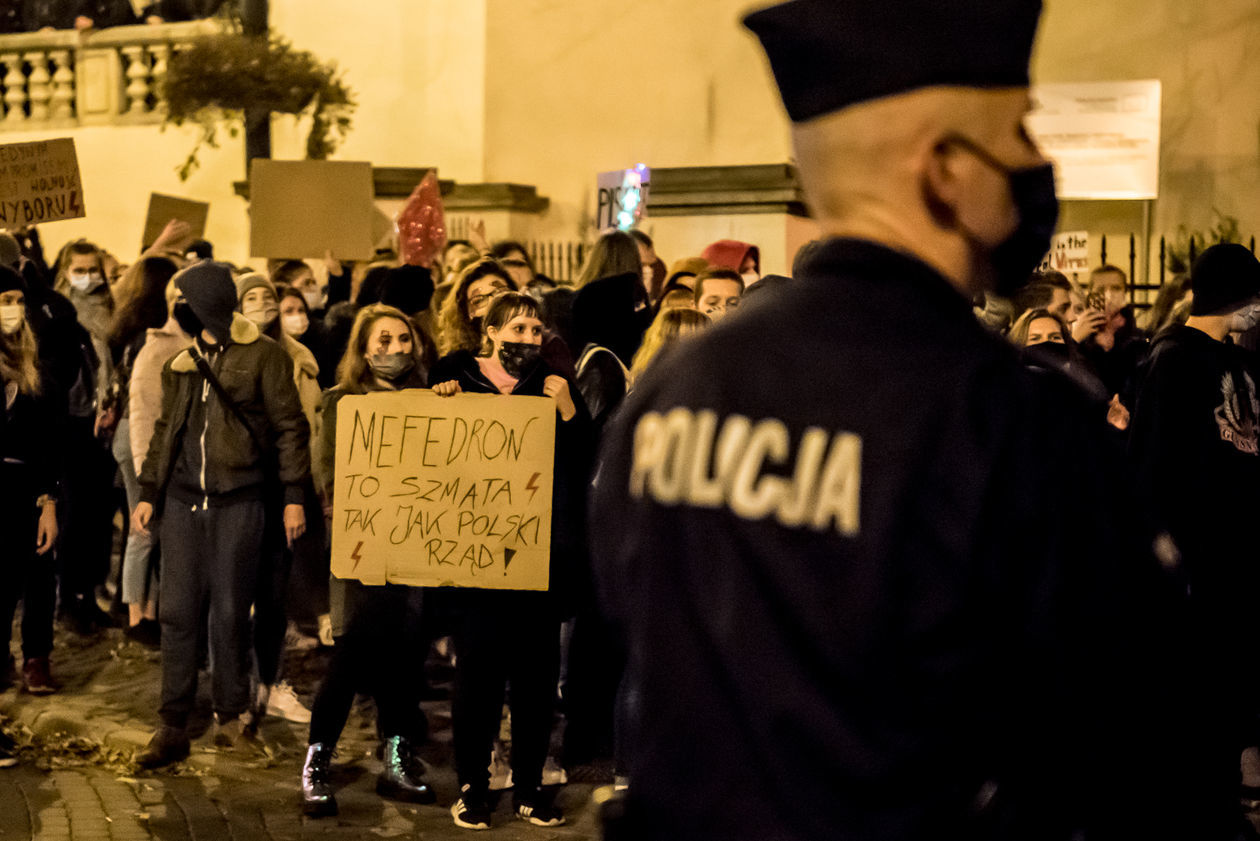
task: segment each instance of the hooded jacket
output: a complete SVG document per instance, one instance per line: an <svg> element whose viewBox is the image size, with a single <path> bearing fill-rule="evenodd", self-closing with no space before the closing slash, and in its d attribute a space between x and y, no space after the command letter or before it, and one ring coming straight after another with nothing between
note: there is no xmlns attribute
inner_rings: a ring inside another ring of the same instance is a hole
<svg viewBox="0 0 1260 841"><path fill-rule="evenodd" d="M166 363L162 373L162 412L156 423L140 475L141 501L156 503L169 491L182 500L195 504L260 494L266 477L266 452L261 452L250 433L199 372L191 349L184 349ZM254 324L238 314L232 319L229 341L216 353L212 353L211 368L267 450L275 450L286 505L304 503L303 487L310 477L309 428L294 382L293 363L280 345L261 335ZM196 483L195 490L172 479L182 456L194 469Z"/></svg>
<svg viewBox="0 0 1260 841"><path fill-rule="evenodd" d="M191 341L171 317L163 328L151 328L147 330L144 344L133 363L128 391L129 434L136 474L140 475L158 417L162 407L162 373L166 363L178 353L188 347Z"/></svg>

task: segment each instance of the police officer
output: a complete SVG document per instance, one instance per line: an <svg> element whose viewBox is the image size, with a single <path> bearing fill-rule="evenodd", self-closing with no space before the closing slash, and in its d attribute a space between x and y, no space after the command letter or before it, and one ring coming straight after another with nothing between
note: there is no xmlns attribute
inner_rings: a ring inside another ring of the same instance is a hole
<svg viewBox="0 0 1260 841"><path fill-rule="evenodd" d="M968 303L980 292L1010 293L1047 251L1057 214L1052 168L1026 133L1029 56L1041 4L1035 0L902 0L796 0L751 14L744 22L762 40L787 110L807 199L827 240L776 301L726 319L643 379L608 432L591 510L596 572L607 609L626 637L631 720L627 814L631 837L704 839L979 838L1148 837L1125 786L1168 779L1146 759L1145 676L1152 660L1131 634L1146 625L1158 568L1147 539L1119 528L1129 515L1106 483L1111 470L1101 420L1070 384L1024 372L1012 350L977 324ZM1147 813L1173 802L1160 794Z"/></svg>

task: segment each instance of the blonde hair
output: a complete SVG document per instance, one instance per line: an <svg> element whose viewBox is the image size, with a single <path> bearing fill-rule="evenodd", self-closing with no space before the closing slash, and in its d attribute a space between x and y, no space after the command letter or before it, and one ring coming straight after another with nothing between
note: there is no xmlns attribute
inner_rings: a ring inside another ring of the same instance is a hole
<svg viewBox="0 0 1260 841"><path fill-rule="evenodd" d="M708 316L694 309L686 308L672 308L663 310L658 314L646 332L642 344L634 356L630 370L632 383L640 377L664 348L682 337L707 327L711 322Z"/></svg>
<svg viewBox="0 0 1260 841"><path fill-rule="evenodd" d="M35 337L28 321L24 319L16 334L0 334L0 373L6 381L15 382L20 393L33 397L41 393L42 386L38 363L38 350ZM4 397L0 393L0 401Z"/></svg>
<svg viewBox="0 0 1260 841"><path fill-rule="evenodd" d="M467 315L468 289L475 281L492 276L503 280L510 291L519 291L517 285L505 268L494 258L483 258L465 267L458 277L451 292L444 299L437 321L437 342L439 353L445 355L457 350L467 350L477 352L481 346L482 336L473 326Z"/></svg>
<svg viewBox="0 0 1260 841"><path fill-rule="evenodd" d="M345 352L337 367L338 386L344 391L351 393L364 393L373 379L366 357L368 339L376 322L385 318L392 318L405 324L412 333L412 353L418 370L423 368L422 347L419 328L399 309L383 304L370 304L359 311L353 324Z"/></svg>

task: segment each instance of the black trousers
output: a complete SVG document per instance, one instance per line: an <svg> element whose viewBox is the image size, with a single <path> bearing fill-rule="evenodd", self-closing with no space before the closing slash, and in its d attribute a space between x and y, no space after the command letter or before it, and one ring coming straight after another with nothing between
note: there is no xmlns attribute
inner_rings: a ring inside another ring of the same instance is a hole
<svg viewBox="0 0 1260 841"><path fill-rule="evenodd" d="M568 767L614 757L615 712L619 702L619 691L624 665L620 645L609 623L594 609L592 596L591 606L578 612L575 618L569 651L569 669L564 691L564 709L566 721L564 740L564 764Z"/></svg>
<svg viewBox="0 0 1260 841"><path fill-rule="evenodd" d="M23 606L21 629L23 658L47 657L53 649L53 617L56 593L53 551L40 556L36 552L38 525L40 511L36 506L36 487L26 466L0 462L0 533L3 537L6 558L0 565L0 661L0 668L6 668L4 661L9 652L14 613L19 600Z"/></svg>
<svg viewBox="0 0 1260 841"><path fill-rule="evenodd" d="M240 501L216 507L214 499L206 509L168 498L160 527L162 548L159 613L162 630L162 683L160 716L165 725L184 728L196 697L198 635L208 608L213 704L215 713L225 720L246 711L250 699L251 647L250 608L254 598L264 522L263 501Z"/></svg>
<svg viewBox="0 0 1260 841"><path fill-rule="evenodd" d="M456 670L452 715L455 762L460 785L468 785L476 792L486 792L489 784L489 761L495 736L498 731L506 684L511 683L512 748L511 759L515 792L526 795L539 786L549 746L559 668L559 621L546 593L471 591L464 593L455 622Z"/></svg>
<svg viewBox="0 0 1260 841"><path fill-rule="evenodd" d="M309 743L335 746L344 728L355 694L361 692L372 695L377 709L378 727L383 737L402 736L414 738L425 729L419 706L421 678L427 648L422 633L423 589L399 585L368 586L355 581L346 581L345 631L336 641L329 667L313 704Z"/></svg>
<svg viewBox="0 0 1260 841"><path fill-rule="evenodd" d="M109 572L115 499L113 487L117 465L108 446L93 435L93 419L73 418L67 419L65 428L63 497L59 504L60 535L57 553L63 606L75 599L93 599L95 588L104 582Z"/></svg>

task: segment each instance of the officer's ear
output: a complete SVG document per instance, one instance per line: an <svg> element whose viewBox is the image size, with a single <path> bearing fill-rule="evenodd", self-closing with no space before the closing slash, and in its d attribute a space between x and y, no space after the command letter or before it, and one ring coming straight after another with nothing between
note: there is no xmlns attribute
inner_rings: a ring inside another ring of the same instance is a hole
<svg viewBox="0 0 1260 841"><path fill-rule="evenodd" d="M956 228L958 214L957 207L965 191L963 170L966 165L965 156L958 154L954 145L942 138L928 151L920 183L923 200L934 221L943 228Z"/></svg>

